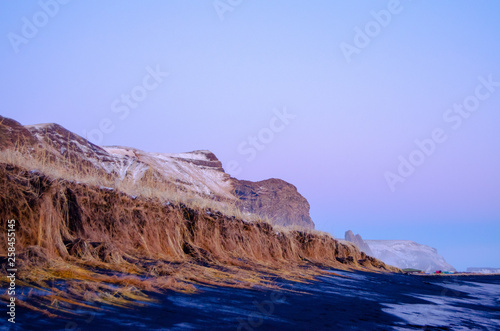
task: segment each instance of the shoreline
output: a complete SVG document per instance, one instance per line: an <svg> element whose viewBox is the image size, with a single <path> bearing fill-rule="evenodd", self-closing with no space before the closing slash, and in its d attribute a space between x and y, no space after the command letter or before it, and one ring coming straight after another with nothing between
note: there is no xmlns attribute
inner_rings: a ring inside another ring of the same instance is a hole
<svg viewBox="0 0 500 331"><path fill-rule="evenodd" d="M474 273L460 272L456 272L458 273L448 274L443 274L445 273L437 274L431 274L411 273L406 273L410 275L423 276L435 276L439 277L446 276L500 276L500 273Z"/></svg>

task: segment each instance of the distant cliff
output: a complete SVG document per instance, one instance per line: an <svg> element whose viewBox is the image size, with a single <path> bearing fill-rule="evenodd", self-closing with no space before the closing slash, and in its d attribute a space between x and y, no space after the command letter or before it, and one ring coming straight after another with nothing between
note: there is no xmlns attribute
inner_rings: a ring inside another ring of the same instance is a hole
<svg viewBox="0 0 500 331"><path fill-rule="evenodd" d="M443 257L439 255L436 249L431 247L407 240L363 240L360 235L354 236L350 230L345 233L345 240L354 243L362 251L366 254L374 257L390 265L403 269L409 268L421 270L427 272L434 272L438 270L445 271L456 271L454 267L447 263Z"/></svg>
<svg viewBox="0 0 500 331"><path fill-rule="evenodd" d="M443 257L439 255L436 249L431 247L407 240L364 240L366 242L373 252L375 257L389 264L402 269L411 268L422 270L426 272L434 272L438 270L445 271L456 271L454 267L447 263Z"/></svg>
<svg viewBox="0 0 500 331"><path fill-rule="evenodd" d="M374 256L373 252L372 251L368 245L363 241L362 237L358 234L354 235L352 231L350 230L349 230L345 232L345 240L354 243L360 250L361 251L370 256Z"/></svg>
<svg viewBox="0 0 500 331"><path fill-rule="evenodd" d="M472 273L491 274L500 274L500 268L482 267L468 267L466 271Z"/></svg>

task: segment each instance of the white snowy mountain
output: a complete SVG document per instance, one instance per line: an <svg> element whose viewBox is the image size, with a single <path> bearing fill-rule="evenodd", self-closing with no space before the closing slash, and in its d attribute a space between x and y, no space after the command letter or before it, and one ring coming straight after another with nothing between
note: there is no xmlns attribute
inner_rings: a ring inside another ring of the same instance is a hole
<svg viewBox="0 0 500 331"><path fill-rule="evenodd" d="M370 248L373 253L375 258L379 259L386 263L403 269L408 268L412 268L422 270L426 272L434 272L438 270L445 271L456 271L454 267L447 263L443 257L439 255L436 249L431 247L407 240L363 240Z"/></svg>

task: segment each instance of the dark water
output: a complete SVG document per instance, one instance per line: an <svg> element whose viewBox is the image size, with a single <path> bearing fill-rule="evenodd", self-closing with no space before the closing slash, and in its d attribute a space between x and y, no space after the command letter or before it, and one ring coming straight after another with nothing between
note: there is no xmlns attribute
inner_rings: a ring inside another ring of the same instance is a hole
<svg viewBox="0 0 500 331"><path fill-rule="evenodd" d="M201 293L188 295L171 292L161 295L153 294L159 303L133 309L121 309L105 307L108 311L95 313L82 310L77 317L69 315L63 319L52 319L18 308L16 329L41 330L231 330L500 330L500 276L465 276L429 277L405 275L385 275L357 272L339 272L342 276L321 276L318 281L306 284L280 281L282 291L270 291L265 289L245 290L222 288L199 287Z"/></svg>

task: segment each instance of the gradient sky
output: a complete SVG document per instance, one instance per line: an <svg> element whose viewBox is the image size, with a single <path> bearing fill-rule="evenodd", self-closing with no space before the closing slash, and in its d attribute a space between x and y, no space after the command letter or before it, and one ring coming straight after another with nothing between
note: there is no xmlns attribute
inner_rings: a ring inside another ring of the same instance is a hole
<svg viewBox="0 0 500 331"><path fill-rule="evenodd" d="M500 267L500 129L500 86L479 87L482 100L475 97L481 77L500 83L500 3L493 1L400 1L399 6L392 1L213 1L59 1L10 1L0 1L0 75L0 114L27 124L55 122L102 145L124 145L154 152L182 152L208 148L217 155L226 170L240 179L259 180L276 177L293 183L309 201L316 228L342 238L348 228L368 239L407 239L435 247L457 270L472 266ZM393 193L383 175L388 171L398 175L399 155L407 159L417 148L415 141L429 139L436 128L441 129L448 139L437 145L405 181L396 183ZM465 100L477 109L454 130L455 122L442 116ZM272 118L284 109L295 117L270 136ZM259 137L262 147L249 162L250 136ZM139 102L126 108L120 98L135 91ZM146 76L150 70L166 72L157 82ZM347 58L341 49L358 45L358 51ZM369 44L358 32L368 30ZM150 90L143 90L144 78Z"/></svg>

